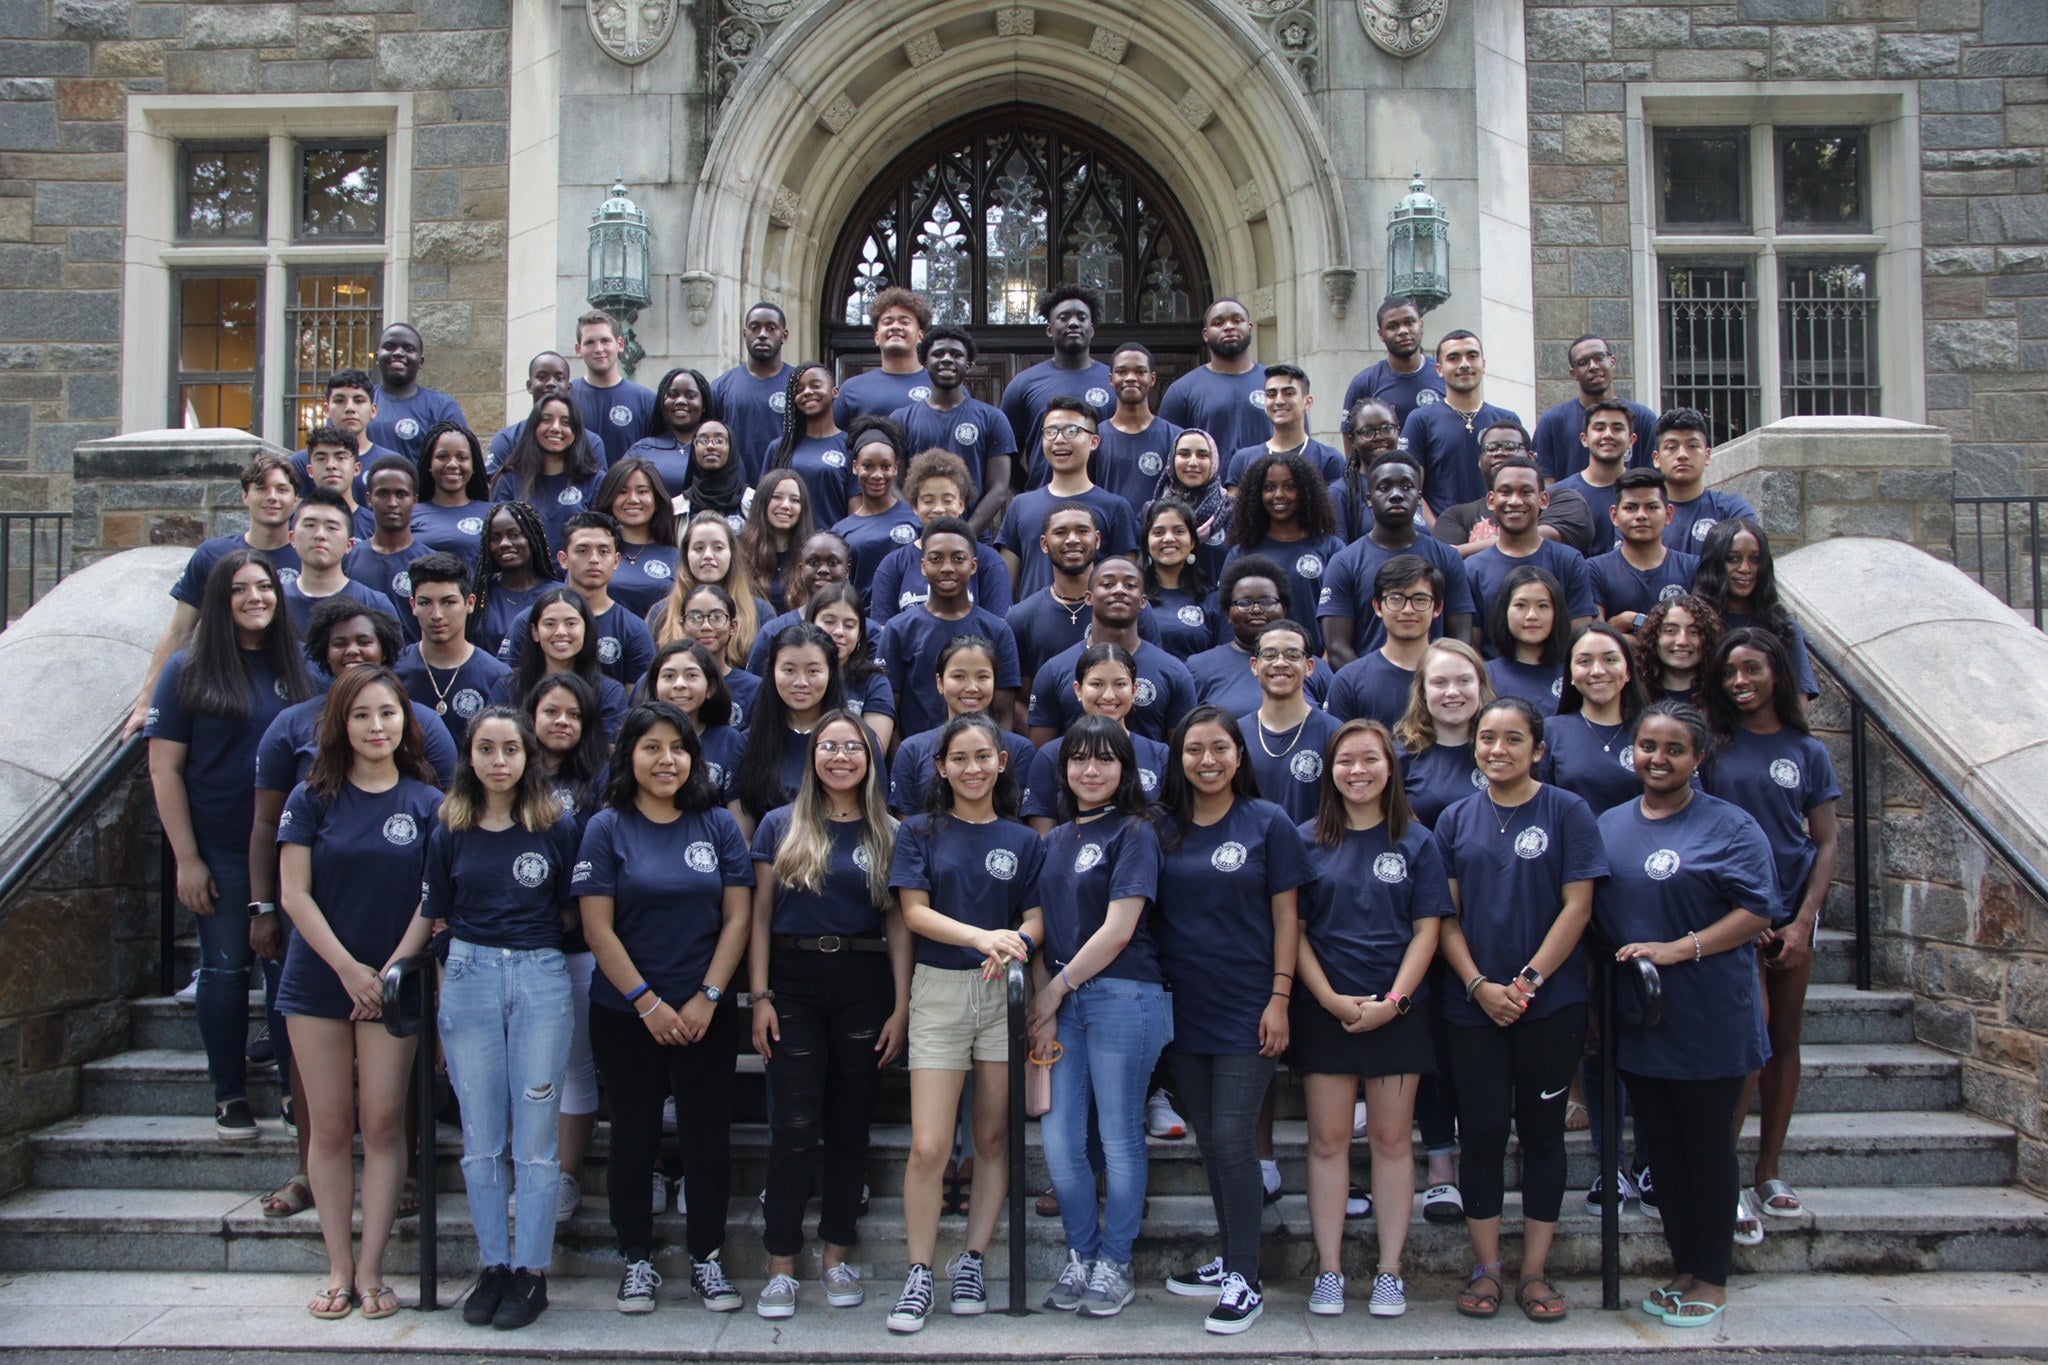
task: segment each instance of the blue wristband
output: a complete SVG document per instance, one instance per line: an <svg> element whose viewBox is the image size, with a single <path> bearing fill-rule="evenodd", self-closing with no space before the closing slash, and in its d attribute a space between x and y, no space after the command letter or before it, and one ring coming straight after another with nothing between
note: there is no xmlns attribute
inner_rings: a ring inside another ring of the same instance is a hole
<svg viewBox="0 0 2048 1365"><path fill-rule="evenodd" d="M1035 952L1035 944L1032 938L1027 934L1019 931L1018 935L1026 947L1026 954L1027 958Z"/></svg>
<svg viewBox="0 0 2048 1365"><path fill-rule="evenodd" d="M625 1002L630 1004L651 990L651 984L644 981L640 986L625 996Z"/></svg>

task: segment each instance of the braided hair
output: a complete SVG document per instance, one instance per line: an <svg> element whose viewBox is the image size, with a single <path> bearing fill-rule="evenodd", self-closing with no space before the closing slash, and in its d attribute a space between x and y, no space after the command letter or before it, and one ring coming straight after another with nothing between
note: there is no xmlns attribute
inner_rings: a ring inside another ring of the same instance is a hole
<svg viewBox="0 0 2048 1365"><path fill-rule="evenodd" d="M468 637L473 643L486 614L491 595L498 585L502 573L489 548L489 523L501 511L509 513L528 544L531 567L537 579L544 581L560 581L563 575L555 560L548 552L549 543L545 528L537 512L527 503L519 501L495 503L486 523L475 579L475 606L469 617Z"/></svg>
<svg viewBox="0 0 2048 1365"><path fill-rule="evenodd" d="M828 381L831 377L830 370L823 362L811 361L796 365L792 370L785 389L785 403L782 419L782 434L769 456L766 468L770 470L789 467L795 448L804 439L808 421L798 408L797 397L804 375L811 370L825 371Z"/></svg>

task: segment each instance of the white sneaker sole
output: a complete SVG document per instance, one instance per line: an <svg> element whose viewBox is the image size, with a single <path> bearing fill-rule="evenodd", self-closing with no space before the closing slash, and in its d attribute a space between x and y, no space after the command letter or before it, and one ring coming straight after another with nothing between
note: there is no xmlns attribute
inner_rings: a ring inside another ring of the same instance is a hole
<svg viewBox="0 0 2048 1365"><path fill-rule="evenodd" d="M969 1300L951 1300L949 1306L950 1315L963 1317L984 1315L987 1311L987 1302L985 1298Z"/></svg>
<svg viewBox="0 0 2048 1365"><path fill-rule="evenodd" d="M631 1315L642 1315L654 1312L656 1307L655 1301L652 1297L644 1299L615 1299L615 1307L619 1313Z"/></svg>
<svg viewBox="0 0 2048 1365"><path fill-rule="evenodd" d="M1086 1303L1079 1304L1076 1311L1082 1316L1101 1318L1116 1316L1135 1299L1134 1290L1113 1304L1098 1305Z"/></svg>
<svg viewBox="0 0 2048 1365"><path fill-rule="evenodd" d="M1214 1300L1220 1297L1221 1285L1212 1286L1190 1287L1170 1279L1164 1283L1168 1292L1176 1296Z"/></svg>
<svg viewBox="0 0 2048 1365"><path fill-rule="evenodd" d="M913 1334L922 1330L926 1322L926 1316L911 1318L899 1317L892 1312L885 1322L891 1332L901 1334Z"/></svg>
<svg viewBox="0 0 2048 1365"><path fill-rule="evenodd" d="M1309 1311L1313 1314L1321 1316L1342 1316L1346 1310L1345 1302L1340 1301L1332 1304L1320 1304L1312 1302L1308 1305Z"/></svg>
<svg viewBox="0 0 2048 1365"><path fill-rule="evenodd" d="M728 1298L718 1299L705 1298L699 1295L699 1301L709 1311L717 1313L723 1313L735 1311L743 1307L743 1299L736 1294Z"/></svg>
<svg viewBox="0 0 2048 1365"><path fill-rule="evenodd" d="M1263 1302L1255 1307L1244 1318L1231 1322L1218 1322L1212 1318L1205 1321L1205 1332L1216 1335L1234 1335L1244 1333L1263 1313Z"/></svg>
<svg viewBox="0 0 2048 1365"><path fill-rule="evenodd" d="M1391 1318L1403 1316L1407 1310L1405 1302L1399 1305L1392 1305L1370 1304L1368 1311L1371 1316L1383 1318Z"/></svg>
<svg viewBox="0 0 2048 1365"><path fill-rule="evenodd" d="M844 1308L859 1307L864 1301L865 1295L864 1290L849 1294L837 1294L827 1293L826 1298L828 1306L835 1308Z"/></svg>
<svg viewBox="0 0 2048 1365"><path fill-rule="evenodd" d="M796 1313L796 1307L792 1305L771 1305L757 1304L756 1311L758 1316L765 1319L781 1319L794 1317Z"/></svg>

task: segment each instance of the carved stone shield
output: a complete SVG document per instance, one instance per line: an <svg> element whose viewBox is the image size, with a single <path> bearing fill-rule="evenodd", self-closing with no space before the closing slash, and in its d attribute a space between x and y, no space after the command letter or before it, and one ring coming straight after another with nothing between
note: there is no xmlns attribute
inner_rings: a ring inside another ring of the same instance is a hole
<svg viewBox="0 0 2048 1365"><path fill-rule="evenodd" d="M587 22L594 40L605 53L623 64L634 65L645 62L661 50L675 30L679 8L678 0L591 0L586 9Z"/></svg>
<svg viewBox="0 0 2048 1365"><path fill-rule="evenodd" d="M1358 0L1361 19L1366 32L1373 43L1390 54L1402 58L1412 57L1427 48L1442 31L1450 0Z"/></svg>

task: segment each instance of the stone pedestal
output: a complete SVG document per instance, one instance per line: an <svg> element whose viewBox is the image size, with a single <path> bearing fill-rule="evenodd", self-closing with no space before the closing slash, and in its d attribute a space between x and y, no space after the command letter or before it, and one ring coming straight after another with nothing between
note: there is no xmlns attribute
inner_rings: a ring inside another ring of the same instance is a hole
<svg viewBox="0 0 2048 1365"><path fill-rule="evenodd" d="M262 453L290 454L256 436L233 429L172 429L129 433L84 443L74 448L72 476L72 565L81 566L122 550L153 545L195 546L208 537L246 530L247 521L240 498L240 476L253 458Z"/></svg>
<svg viewBox="0 0 2048 1365"><path fill-rule="evenodd" d="M1803 417L1780 419L1713 450L1707 478L1708 485L1741 494L1756 506L1775 553L1781 556L1795 547L1841 536L1871 536L1908 543L1942 560L1951 558L1953 472L1949 435L1941 428L1877 417Z"/></svg>

